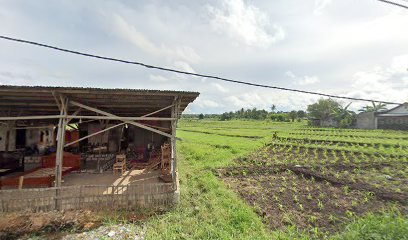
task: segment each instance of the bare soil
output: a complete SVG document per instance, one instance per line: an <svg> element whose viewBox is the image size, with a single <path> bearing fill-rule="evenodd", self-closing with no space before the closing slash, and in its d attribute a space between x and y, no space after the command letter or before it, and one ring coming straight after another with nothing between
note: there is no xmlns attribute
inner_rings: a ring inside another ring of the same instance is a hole
<svg viewBox="0 0 408 240"><path fill-rule="evenodd" d="M106 222L108 221L118 223L130 224L142 222L153 215L163 213L160 211L156 211L145 209L136 209L132 211L120 211L122 210L113 211L107 210L95 212L87 210L42 212L34 213L27 212L25 213L13 213L2 215L0 219L0 239L30 239L32 235L43 237L40 239L61 239L68 234L86 232L98 228Z"/></svg>
<svg viewBox="0 0 408 240"><path fill-rule="evenodd" d="M82 230L88 230L100 225L101 219L90 211L71 211L61 212L53 211L55 212L37 213L12 213L4 215L0 219L0 239L15 239L27 234L38 233L50 233L69 229Z"/></svg>
<svg viewBox="0 0 408 240"><path fill-rule="evenodd" d="M380 193L391 193L385 195L394 195L398 197L389 200L408 201L408 167L406 161L395 157L379 158L369 154L349 152L347 151L329 150L299 147L269 145L246 157L237 160L237 163L242 166L261 166L288 169L301 172L316 177L322 177L331 182L351 185L353 187L369 191L374 191ZM301 166L301 168L295 168L295 166Z"/></svg>
<svg viewBox="0 0 408 240"><path fill-rule="evenodd" d="M395 158L383 158L379 159L372 155L343 151L291 146L269 145L246 157L237 159L238 167L230 167L217 170L216 172L228 186L238 193L264 220L273 230L283 228L287 226L295 226L304 231L312 231L317 228L322 232L330 233L338 231L354 217L363 215L369 212L377 212L391 208L396 208L406 214L408 207L407 169L403 161Z"/></svg>
<svg viewBox="0 0 408 240"><path fill-rule="evenodd" d="M315 227L324 232L334 232L339 230L352 217L363 215L369 212L376 212L387 208L391 205L389 200L397 200L402 196L394 196L393 193L383 193L366 191L364 186L357 184L351 187L347 184L343 182L329 181L325 178L304 170L298 171L288 171L287 168L270 168L252 166L248 167L224 169L219 172L226 185L235 190L249 205L253 206L256 211L272 229L279 229L289 225L294 225L303 230L310 231ZM400 206L402 212L406 210L405 206Z"/></svg>

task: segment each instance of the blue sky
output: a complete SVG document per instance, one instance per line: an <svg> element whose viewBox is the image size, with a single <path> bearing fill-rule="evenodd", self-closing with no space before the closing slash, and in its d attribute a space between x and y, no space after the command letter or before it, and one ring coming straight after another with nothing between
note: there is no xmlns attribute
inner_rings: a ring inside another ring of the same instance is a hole
<svg viewBox="0 0 408 240"><path fill-rule="evenodd" d="M0 34L36 41L71 49L188 71L215 75L263 84L295 88L341 95L401 102L408 101L408 10L372 0L304 0L275 0L163 1L46 1L0 0ZM86 58L46 49L0 40L0 84L23 85L70 86L120 88L162 89L198 91L202 94L186 111L193 113L218 113L246 107L268 108L274 103L279 110L303 109L318 98L309 95L245 86L147 69L142 67ZM351 105L355 110L366 103L356 102Z"/></svg>

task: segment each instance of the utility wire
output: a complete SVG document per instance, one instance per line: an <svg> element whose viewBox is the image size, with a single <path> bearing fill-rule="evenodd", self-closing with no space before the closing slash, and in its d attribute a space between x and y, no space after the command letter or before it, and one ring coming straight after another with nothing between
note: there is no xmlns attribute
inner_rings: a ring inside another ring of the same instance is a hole
<svg viewBox="0 0 408 240"><path fill-rule="evenodd" d="M408 9L408 6L398 3L386 0L378 0L378 1L393 5L407 9Z"/></svg>
<svg viewBox="0 0 408 240"><path fill-rule="evenodd" d="M20 39L0 35L0 38L3 39L23 43L34 45L47 48L70 53L84 56L94 58L112 61L124 63L128 64L139 65L148 68L188 75L199 77L208 78L214 79L227 82L242 84L251 86L267 88L301 93L316 95L325 97L349 100L371 102L377 102L394 105L395 104L402 104L400 103L385 101L381 101L369 99L349 97L322 93L296 89L281 87L260 84L248 82L241 81L220 77L190 72L182 71L174 69L155 66L147 64L140 62L125 60L109 57L100 56L67 49L62 48L48 45L36 42Z"/></svg>

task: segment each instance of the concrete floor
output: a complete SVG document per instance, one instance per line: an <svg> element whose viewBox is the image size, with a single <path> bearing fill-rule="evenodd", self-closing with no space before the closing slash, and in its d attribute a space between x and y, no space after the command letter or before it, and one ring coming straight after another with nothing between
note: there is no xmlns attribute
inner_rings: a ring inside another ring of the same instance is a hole
<svg viewBox="0 0 408 240"><path fill-rule="evenodd" d="M142 182L145 183L157 183L161 182L159 178L160 174L160 170L150 171L152 172L146 172L146 170L129 170L122 175L119 173L106 172L102 173L71 173L63 177L63 181L62 186L89 185L112 185L116 186L118 185L137 184Z"/></svg>

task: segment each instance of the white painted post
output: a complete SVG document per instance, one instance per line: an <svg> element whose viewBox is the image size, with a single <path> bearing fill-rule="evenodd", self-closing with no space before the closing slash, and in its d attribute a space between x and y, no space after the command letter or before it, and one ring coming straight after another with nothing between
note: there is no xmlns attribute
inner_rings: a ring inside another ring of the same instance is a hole
<svg viewBox="0 0 408 240"><path fill-rule="evenodd" d="M175 173L175 160L176 156L175 149L176 141L175 137L176 135L175 120L172 120L171 123L171 139L170 137L171 145L171 171L173 179L174 181ZM174 118L175 114L175 110L176 106L174 105L171 109L171 118Z"/></svg>
<svg viewBox="0 0 408 240"><path fill-rule="evenodd" d="M174 103L174 107L172 107L172 110L171 117L175 119L171 122L172 138L171 137L172 154L172 165L171 165L173 184L173 193L172 204L176 204L179 202L180 196L180 192L178 179L177 168L177 164L176 143L176 134L177 122L179 114L180 98L176 96Z"/></svg>
<svg viewBox="0 0 408 240"><path fill-rule="evenodd" d="M176 120L172 120L171 123L172 136L171 140L172 152L172 177L174 182L176 181L177 163L176 144L176 135L177 121L179 113L179 109L180 101L179 97L177 97L176 96L174 105L172 108L171 118L173 118Z"/></svg>
<svg viewBox="0 0 408 240"><path fill-rule="evenodd" d="M61 117L59 120L57 136L57 148L56 155L55 176L55 187L61 187L62 177L62 169L63 157L65 141L65 131L67 123L67 118L66 118L68 111L68 102L66 98L62 97L60 115L64 115L64 117Z"/></svg>

